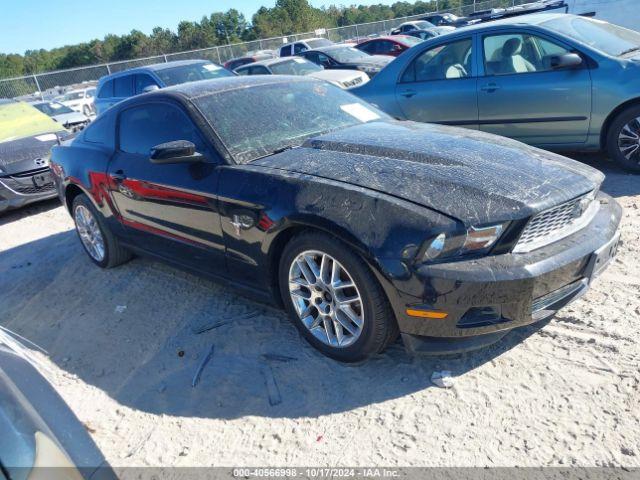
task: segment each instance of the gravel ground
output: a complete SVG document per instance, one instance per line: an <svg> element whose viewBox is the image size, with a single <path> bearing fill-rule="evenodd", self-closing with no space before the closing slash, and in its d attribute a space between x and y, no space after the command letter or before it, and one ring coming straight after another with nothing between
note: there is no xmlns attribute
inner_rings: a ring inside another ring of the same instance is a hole
<svg viewBox="0 0 640 480"><path fill-rule="evenodd" d="M37 343L47 351L48 377L84 424L113 466L282 466L286 465L413 466L640 466L640 408L637 330L640 324L640 176L628 175L594 157L582 158L608 174L603 188L623 205L622 244L617 258L585 297L566 308L548 324L512 332L501 343L472 354L447 359L412 359L398 344L365 365L345 366L324 358L301 340L283 313L258 304L224 287L146 259L137 259L117 269L103 271L93 266L81 249L68 214L54 201L0 216L0 323ZM441 390L430 382L433 371L451 370L455 387ZM213 347L213 354L195 387L191 385L199 365Z"/></svg>

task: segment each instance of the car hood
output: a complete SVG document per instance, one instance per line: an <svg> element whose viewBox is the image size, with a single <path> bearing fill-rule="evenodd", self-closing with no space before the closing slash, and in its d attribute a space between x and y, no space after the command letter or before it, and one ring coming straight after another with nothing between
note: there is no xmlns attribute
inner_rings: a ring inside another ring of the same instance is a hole
<svg viewBox="0 0 640 480"><path fill-rule="evenodd" d="M63 125L68 124L85 122L89 119L82 113L78 112L74 112L59 114L52 117L54 120Z"/></svg>
<svg viewBox="0 0 640 480"><path fill-rule="evenodd" d="M257 160L254 164L306 174L351 184L388 194L435 210L460 220L466 224L480 224L524 218L598 188L604 177L599 171L570 159L495 135L458 128L410 122L389 121L367 123L309 139L301 147Z"/></svg>
<svg viewBox="0 0 640 480"><path fill-rule="evenodd" d="M45 133L37 135L0 143L0 176L19 173L44 167L48 165L48 159L50 150L53 145L57 144L57 138L56 133Z"/></svg>
<svg viewBox="0 0 640 480"><path fill-rule="evenodd" d="M319 79L328 81L339 82L346 82L362 76L362 72L355 70L327 70L329 69L311 73L309 76Z"/></svg>
<svg viewBox="0 0 640 480"><path fill-rule="evenodd" d="M369 57L361 59L356 62L351 63L347 63L347 65L362 65L382 67L386 66L389 63L395 59L389 56L381 55L373 55Z"/></svg>

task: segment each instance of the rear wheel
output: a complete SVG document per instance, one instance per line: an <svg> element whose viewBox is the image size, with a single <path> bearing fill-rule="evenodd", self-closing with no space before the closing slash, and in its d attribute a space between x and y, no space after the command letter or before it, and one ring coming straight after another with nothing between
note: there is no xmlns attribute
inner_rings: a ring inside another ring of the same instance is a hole
<svg viewBox="0 0 640 480"><path fill-rule="evenodd" d="M624 110L615 118L610 127L607 137L607 147L609 156L625 169L635 172L640 172L640 106L631 106Z"/></svg>
<svg viewBox="0 0 640 480"><path fill-rule="evenodd" d="M91 107L88 105L84 105L83 107L83 111L84 115L88 117L91 116L92 112Z"/></svg>
<svg viewBox="0 0 640 480"><path fill-rule="evenodd" d="M344 244L322 233L307 233L294 238L286 246L280 262L279 279L283 302L295 325L306 339L323 354L340 361L357 362L384 350L388 343L397 337L397 326L384 292L366 264Z"/></svg>
<svg viewBox="0 0 640 480"><path fill-rule="evenodd" d="M112 233L101 215L94 206L86 195L80 194L74 198L72 206L72 214L75 224L78 236L85 251L93 262L97 265L103 268L110 268L121 264L129 260L132 256L131 252L122 246L119 241Z"/></svg>

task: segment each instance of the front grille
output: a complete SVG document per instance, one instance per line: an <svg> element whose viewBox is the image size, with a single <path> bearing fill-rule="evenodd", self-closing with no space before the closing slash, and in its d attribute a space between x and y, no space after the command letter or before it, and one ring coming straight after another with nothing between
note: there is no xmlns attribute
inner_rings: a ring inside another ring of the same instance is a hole
<svg viewBox="0 0 640 480"><path fill-rule="evenodd" d="M358 77L352 80L343 82L343 84L345 87L346 88L350 88L360 84L364 80L360 77Z"/></svg>
<svg viewBox="0 0 640 480"><path fill-rule="evenodd" d="M52 192L56 189L53 181L38 186L37 187L33 180L33 176L49 172L49 168L47 166L46 168L35 170L6 177L0 178L0 183L14 192L26 195L35 195Z"/></svg>
<svg viewBox="0 0 640 480"><path fill-rule="evenodd" d="M599 205L594 199L596 195L594 191L542 212L533 217L525 227L513 251L518 252L527 252L554 242L571 234L583 227L594 217Z"/></svg>

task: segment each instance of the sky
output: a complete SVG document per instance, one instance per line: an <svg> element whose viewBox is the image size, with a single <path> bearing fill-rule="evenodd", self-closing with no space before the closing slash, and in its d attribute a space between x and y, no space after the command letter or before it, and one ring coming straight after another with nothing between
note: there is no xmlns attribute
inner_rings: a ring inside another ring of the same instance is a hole
<svg viewBox="0 0 640 480"><path fill-rule="evenodd" d="M205 15L234 8L244 14L249 21L260 6L272 7L276 0L100 0L96 1L78 0L65 0L54 2L50 0L0 0L0 53L24 53L25 50L42 48L47 49L88 41L97 38L101 38L110 33L121 35L136 29L148 34L156 25L176 31L179 22L183 20L198 21ZM391 4L394 0L310 0L311 4L318 7L334 4L375 4L380 3Z"/></svg>

